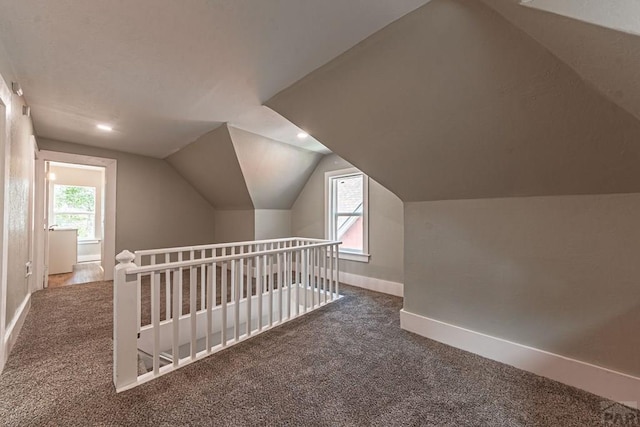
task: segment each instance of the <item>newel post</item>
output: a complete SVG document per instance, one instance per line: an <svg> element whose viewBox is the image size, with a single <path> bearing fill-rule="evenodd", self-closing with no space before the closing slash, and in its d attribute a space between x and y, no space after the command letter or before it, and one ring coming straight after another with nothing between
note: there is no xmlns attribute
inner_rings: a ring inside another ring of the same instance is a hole
<svg viewBox="0 0 640 427"><path fill-rule="evenodd" d="M126 250L116 256L117 263L114 269L114 295L113 306L114 314L113 323L114 327L113 342L113 380L117 391L121 391L137 381L138 372L137 336L138 315L137 304L138 293L137 288L137 277L127 276L127 271L137 266L133 263L135 258L134 254Z"/></svg>

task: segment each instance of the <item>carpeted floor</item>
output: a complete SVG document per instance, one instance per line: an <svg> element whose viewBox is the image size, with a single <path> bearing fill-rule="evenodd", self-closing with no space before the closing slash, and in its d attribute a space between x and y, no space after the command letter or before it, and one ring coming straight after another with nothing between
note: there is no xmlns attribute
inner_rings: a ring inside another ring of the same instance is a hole
<svg viewBox="0 0 640 427"><path fill-rule="evenodd" d="M112 286L109 281L40 291L34 294L30 313L0 381L0 424L15 426L50 425L54 426L117 425L127 426L174 425L316 425L551 426L601 426L601 398L403 331L398 326L402 299L343 286L344 299L236 346L127 392L116 394L112 384Z"/></svg>

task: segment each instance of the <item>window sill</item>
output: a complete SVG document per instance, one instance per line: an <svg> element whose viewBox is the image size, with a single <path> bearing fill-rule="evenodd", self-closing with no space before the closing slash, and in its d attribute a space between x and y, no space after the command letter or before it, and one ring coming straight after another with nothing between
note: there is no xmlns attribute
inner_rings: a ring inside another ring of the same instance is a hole
<svg viewBox="0 0 640 427"><path fill-rule="evenodd" d="M99 239L81 239L83 240L78 239L78 245L83 245L96 244L101 242L101 240Z"/></svg>
<svg viewBox="0 0 640 427"><path fill-rule="evenodd" d="M339 252L339 259L345 260L352 261L367 263L369 262L370 254L361 253L343 252Z"/></svg>

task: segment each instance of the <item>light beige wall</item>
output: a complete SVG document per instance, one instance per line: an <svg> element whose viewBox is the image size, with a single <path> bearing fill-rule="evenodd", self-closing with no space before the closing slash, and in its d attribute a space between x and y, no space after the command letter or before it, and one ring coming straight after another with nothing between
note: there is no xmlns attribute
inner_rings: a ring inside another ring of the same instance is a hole
<svg viewBox="0 0 640 427"><path fill-rule="evenodd" d="M228 127L243 175L255 209L290 209L311 174L322 157L321 154L302 149L249 132L231 127Z"/></svg>
<svg viewBox="0 0 640 427"><path fill-rule="evenodd" d="M640 377L640 335L636 332L640 321L640 302L638 298L640 238L640 194L624 194L494 199L405 203L405 307L408 311L480 332Z"/></svg>
<svg viewBox="0 0 640 427"><path fill-rule="evenodd" d="M404 279L403 272L403 204L395 195L372 179L369 184L369 250L371 255L369 263L364 263L344 260L340 262L341 270L345 272L402 283ZM353 167L352 165L336 155L326 155L319 164L300 194L291 211L292 223L292 232L295 237L324 238L324 210L325 172Z"/></svg>
<svg viewBox="0 0 640 427"><path fill-rule="evenodd" d="M481 2L460 0L434 0L393 23L268 101L268 106L311 134L334 152L348 160L406 201L546 195L640 192L640 122L596 91L570 68L533 39Z"/></svg>
<svg viewBox="0 0 640 427"><path fill-rule="evenodd" d="M97 217L95 228L95 233L96 239L102 240L102 197L104 170L84 169L69 167L56 166L52 165L49 170L56 175L56 181L50 181L50 194L53 194L54 185L67 185L93 187L96 189L96 212L101 213ZM53 206L53 196L50 199L50 218L53 218L52 212Z"/></svg>
<svg viewBox="0 0 640 427"><path fill-rule="evenodd" d="M217 243L223 243L245 241L250 241L255 239L255 216L253 208L245 210L217 210L215 217L215 234Z"/></svg>
<svg viewBox="0 0 640 427"><path fill-rule="evenodd" d="M9 200L8 254L7 287L7 310L5 315L7 326L14 317L18 308L30 291L28 280L25 276L26 270L25 264L31 259L32 222L30 198L33 189L34 149L30 138L33 133L33 126L30 118L21 114L24 98L12 95L10 121L10 168L6 196ZM11 81L6 83L11 88Z"/></svg>
<svg viewBox="0 0 640 427"><path fill-rule="evenodd" d="M292 237L291 224L291 210L281 209L255 209L255 239L258 240L274 239L279 238Z"/></svg>
<svg viewBox="0 0 640 427"><path fill-rule="evenodd" d="M225 124L204 135L182 149L166 158L169 163L185 179L216 209L232 209L241 210L254 208L227 125Z"/></svg>
<svg viewBox="0 0 640 427"><path fill-rule="evenodd" d="M145 249L210 243L215 241L215 209L164 160L64 142L38 138L40 149L116 159L117 163L116 228L116 251Z"/></svg>

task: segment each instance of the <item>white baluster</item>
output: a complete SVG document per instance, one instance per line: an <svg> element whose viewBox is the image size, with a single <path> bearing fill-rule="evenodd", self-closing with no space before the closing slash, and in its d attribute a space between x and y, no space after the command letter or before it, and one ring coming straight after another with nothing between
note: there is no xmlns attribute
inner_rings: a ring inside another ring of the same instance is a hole
<svg viewBox="0 0 640 427"><path fill-rule="evenodd" d="M333 298L333 267L334 269L333 262L333 246L329 246L328 248L329 252L329 268L330 272L329 283L329 297L332 302Z"/></svg>
<svg viewBox="0 0 640 427"><path fill-rule="evenodd" d="M221 343L223 347L227 345L227 280L227 274L228 262L224 261L226 262L221 263L221 271L222 275L221 280L221 318L222 322L221 337ZM227 250L223 250L223 257L225 254Z"/></svg>
<svg viewBox="0 0 640 427"><path fill-rule="evenodd" d="M323 262L323 271L324 271L322 279L323 299L323 303L326 304L327 302L327 293L328 267L327 252L327 248L328 247L324 246L321 251L321 255Z"/></svg>
<svg viewBox="0 0 640 427"><path fill-rule="evenodd" d="M300 277L301 261L300 263L301 257L301 251L297 250L295 253L295 282L294 280L296 295L295 302L295 312L296 318L299 314L300 310L300 288L301 282Z"/></svg>
<svg viewBox="0 0 640 427"><path fill-rule="evenodd" d="M268 261L269 281L269 301L268 308L269 306L268 317L268 321L270 328L273 324L273 289L274 285L273 270L273 256L274 255L270 254L266 256L268 258L267 263ZM273 247L273 244L270 245Z"/></svg>
<svg viewBox="0 0 640 427"><path fill-rule="evenodd" d="M173 365L176 369L179 364L179 352L180 330L179 326L180 322L180 316L182 301L181 297L182 291L181 293L182 286L180 278L182 275L182 269L173 270L174 278L174 283L172 296L173 300L173 313L174 315L172 321L172 347ZM178 279L176 281L176 275L178 275Z"/></svg>
<svg viewBox="0 0 640 427"><path fill-rule="evenodd" d="M339 295L339 246L335 245L334 253L335 255L335 265L334 269L335 277L335 289L336 297L340 296Z"/></svg>
<svg viewBox="0 0 640 427"><path fill-rule="evenodd" d="M238 292L238 299L240 299L244 298L244 259L240 258L238 261L239 266L238 267L239 272L238 273L238 284L240 287L240 292ZM244 245L242 245L241 244L239 253L244 255Z"/></svg>
<svg viewBox="0 0 640 427"><path fill-rule="evenodd" d="M262 331L262 321L263 289L263 276L262 271L263 261L259 255L256 259L256 289L258 308L257 312L258 314L258 323L257 327L258 331Z"/></svg>
<svg viewBox="0 0 640 427"><path fill-rule="evenodd" d="M169 320L171 317L171 287L170 270L166 269L168 270L165 270L165 320Z"/></svg>
<svg viewBox="0 0 640 427"><path fill-rule="evenodd" d="M309 275L308 272L308 249L303 249L302 254L302 264L303 286L304 297L303 306L303 313L307 313L308 301Z"/></svg>
<svg viewBox="0 0 640 427"><path fill-rule="evenodd" d="M279 296L279 305L278 309L279 313L279 323L282 323L284 309L283 308L284 295L283 286L284 281L283 278L283 271L281 259L282 258L281 253L276 254L277 262L277 276ZM280 244L278 244L278 249L280 249Z"/></svg>
<svg viewBox="0 0 640 427"><path fill-rule="evenodd" d="M176 312L179 318L183 313L183 269L184 268L180 267L178 273L178 285L179 299L180 303L178 308L179 310L180 311ZM178 253L178 260L179 262L183 260L183 253L182 251Z"/></svg>
<svg viewBox="0 0 640 427"><path fill-rule="evenodd" d="M154 271L151 275L151 312L153 332L153 369L154 375L158 375L160 364L159 360L160 348L160 273Z"/></svg>
<svg viewBox="0 0 640 427"><path fill-rule="evenodd" d="M252 328L251 324L252 316L251 306L252 300L253 275L252 270L252 258L247 258L247 284L246 307L246 333L247 337L251 336Z"/></svg>
<svg viewBox="0 0 640 427"><path fill-rule="evenodd" d="M206 314L207 320L206 333L206 337L205 341L207 353L210 353L212 345L211 341L212 333L212 325L213 313L212 311L214 302L212 301L213 295L214 278L215 270L215 263L212 265L208 265L206 268L208 273L206 283ZM205 268L203 265L203 271Z"/></svg>
<svg viewBox="0 0 640 427"><path fill-rule="evenodd" d="M195 360L197 349L197 279L197 271L195 266L189 266L190 280L189 282L190 286L190 327L191 331L190 336L190 355L192 360ZM193 261L193 250L191 258Z"/></svg>
<svg viewBox="0 0 640 427"><path fill-rule="evenodd" d="M241 293L240 264L242 263L242 259L237 261L233 260L232 263L232 283L235 283L233 296L234 300L234 337L236 342L240 341L239 340L240 330L240 316L239 318L240 310L240 297Z"/></svg>
<svg viewBox="0 0 640 427"><path fill-rule="evenodd" d="M205 309L206 305L205 293L206 287L205 282L206 284L206 269L205 265L202 265L200 273L200 292L201 296L200 303L200 308L201 310ZM205 258L205 249L201 250L201 259Z"/></svg>

